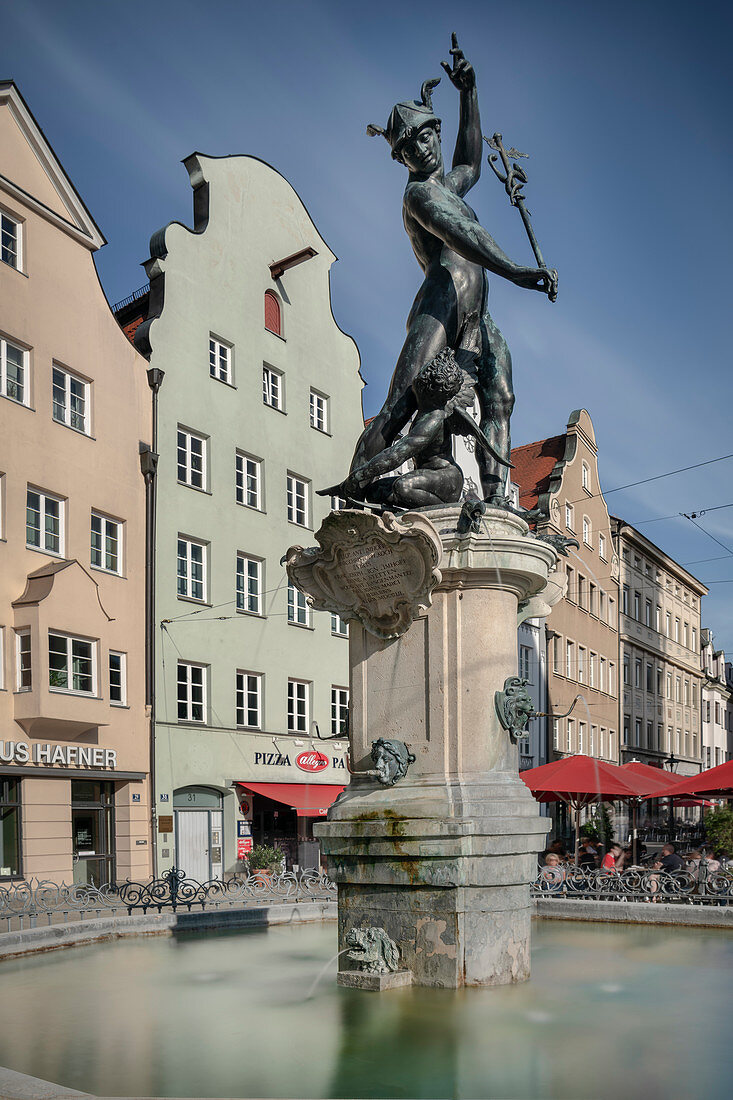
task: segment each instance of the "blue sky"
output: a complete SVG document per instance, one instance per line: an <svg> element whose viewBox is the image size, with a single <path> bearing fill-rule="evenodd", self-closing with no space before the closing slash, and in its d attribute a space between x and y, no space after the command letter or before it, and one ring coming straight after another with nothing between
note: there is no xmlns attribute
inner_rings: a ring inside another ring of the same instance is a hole
<svg viewBox="0 0 733 1100"><path fill-rule="evenodd" d="M104 288L112 303L142 284L150 234L174 217L190 223L192 195L180 160L195 149L209 154L250 153L269 161L293 183L339 260L332 270L333 312L361 350L367 415L380 407L421 275L400 222L404 169L392 162L385 142L364 136L368 121L384 125L393 102L418 95L422 80L441 74L453 29L477 73L484 133L502 130L507 143L529 153L527 196L545 258L561 273L558 303L491 278L491 309L513 352L517 405L512 423L515 444L562 432L570 411L584 405L595 422L602 484L606 490L732 452L730 319L731 205L731 7L727 3L526 1L402 4L280 0L270 6L243 0L129 0L123 5L87 0L3 0L3 78L14 78L109 242L96 260ZM733 506L733 458L607 496L609 506L711 586L702 609L719 645L733 655ZM501 187L487 168L469 198L484 224L516 261L531 263L530 247ZM434 96L449 157L455 137L458 94L444 77ZM678 514L714 508L694 525Z"/></svg>

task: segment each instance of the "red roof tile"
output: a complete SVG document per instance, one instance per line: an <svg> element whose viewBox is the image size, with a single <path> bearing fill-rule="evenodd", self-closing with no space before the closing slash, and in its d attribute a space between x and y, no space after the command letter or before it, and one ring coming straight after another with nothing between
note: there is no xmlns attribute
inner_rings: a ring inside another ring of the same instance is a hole
<svg viewBox="0 0 733 1100"><path fill-rule="evenodd" d="M126 335L130 342L134 344L134 335L138 327L146 318L142 315L129 321L122 326L124 334Z"/></svg>
<svg viewBox="0 0 733 1100"><path fill-rule="evenodd" d="M550 476L555 465L565 454L566 436L562 434L515 448L511 452L511 460L515 467L511 474L512 481L520 486L520 502L523 507L530 509L536 506L540 495L546 492L549 486Z"/></svg>

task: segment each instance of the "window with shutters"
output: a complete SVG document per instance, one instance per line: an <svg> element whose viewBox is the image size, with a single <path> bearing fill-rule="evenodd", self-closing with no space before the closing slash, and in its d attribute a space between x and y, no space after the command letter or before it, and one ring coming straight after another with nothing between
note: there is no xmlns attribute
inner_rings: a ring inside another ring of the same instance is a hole
<svg viewBox="0 0 733 1100"><path fill-rule="evenodd" d="M280 302L278 298L274 292L267 290L264 296L264 315L265 329L281 337L283 336L282 325L282 314Z"/></svg>

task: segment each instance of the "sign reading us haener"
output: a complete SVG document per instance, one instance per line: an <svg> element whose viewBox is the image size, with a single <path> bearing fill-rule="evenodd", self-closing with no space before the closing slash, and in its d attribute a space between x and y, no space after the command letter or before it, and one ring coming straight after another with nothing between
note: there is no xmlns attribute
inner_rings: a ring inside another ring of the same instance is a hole
<svg viewBox="0 0 733 1100"><path fill-rule="evenodd" d="M117 767L117 751L94 746L74 745L63 745L48 743L30 745L24 742L0 741L0 764L8 764L50 766L102 767L112 769Z"/></svg>

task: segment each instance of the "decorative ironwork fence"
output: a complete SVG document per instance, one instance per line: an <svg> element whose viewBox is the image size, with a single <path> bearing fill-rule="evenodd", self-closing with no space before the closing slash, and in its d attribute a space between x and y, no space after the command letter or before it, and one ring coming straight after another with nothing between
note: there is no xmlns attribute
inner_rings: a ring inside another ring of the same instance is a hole
<svg viewBox="0 0 733 1100"><path fill-rule="evenodd" d="M130 881L96 887L84 884L60 884L37 879L0 886L0 932L36 927L39 923L48 925L99 916L154 912L174 912L181 910L255 907L260 905L336 900L336 887L321 871L313 870L276 874L254 873L245 878L233 877L224 881L214 880L203 883L187 878L182 870L173 868L160 878L141 883Z"/></svg>
<svg viewBox="0 0 733 1100"><path fill-rule="evenodd" d="M532 897L596 900L728 905L733 903L733 872L729 870L710 871L704 863L673 872L637 867L629 868L620 872L610 872L567 865L540 868L536 880L531 886Z"/></svg>

